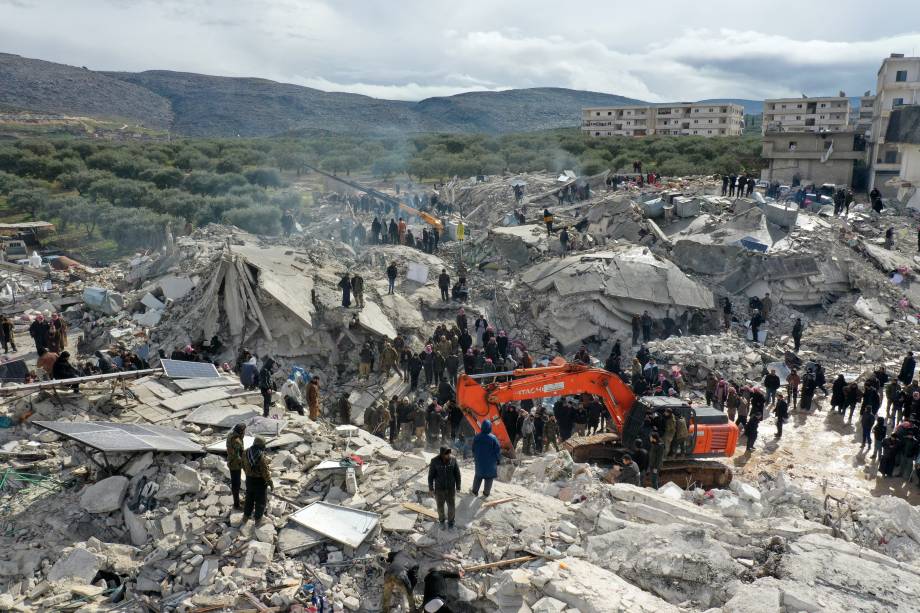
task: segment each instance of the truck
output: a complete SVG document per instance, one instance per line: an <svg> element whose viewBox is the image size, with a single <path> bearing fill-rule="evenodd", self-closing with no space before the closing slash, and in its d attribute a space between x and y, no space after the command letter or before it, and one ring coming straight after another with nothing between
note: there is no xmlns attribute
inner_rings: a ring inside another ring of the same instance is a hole
<svg viewBox="0 0 920 613"><path fill-rule="evenodd" d="M459 375L457 385L457 403L477 433L483 420L489 419L505 454L513 458L514 452L507 429L501 420L502 404L529 399L540 399L588 393L599 398L611 417L612 432L568 439L564 444L575 461L617 464L640 433L646 416L668 408L686 419L690 436L687 456L667 459L660 475L660 483L672 481L682 486L725 487L731 482L731 469L721 462L705 460L716 457L731 457L737 445L739 429L725 414L712 407L696 406L677 398L648 396L637 398L630 387L616 374L594 367L561 361L546 366L498 373Z"/></svg>

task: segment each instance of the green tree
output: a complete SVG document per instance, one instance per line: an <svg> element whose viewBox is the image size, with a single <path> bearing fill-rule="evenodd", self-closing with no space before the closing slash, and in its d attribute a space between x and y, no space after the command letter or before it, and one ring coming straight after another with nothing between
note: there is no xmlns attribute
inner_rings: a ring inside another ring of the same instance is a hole
<svg viewBox="0 0 920 613"><path fill-rule="evenodd" d="M27 213L33 220L37 218L37 212L42 208L49 197L49 193L43 189L28 188L30 189L18 189L10 192L7 198L10 208L17 213Z"/></svg>
<svg viewBox="0 0 920 613"><path fill-rule="evenodd" d="M280 230L281 211L273 206L251 206L253 207L237 208L227 211L224 217L225 222L255 234L268 235L277 235Z"/></svg>

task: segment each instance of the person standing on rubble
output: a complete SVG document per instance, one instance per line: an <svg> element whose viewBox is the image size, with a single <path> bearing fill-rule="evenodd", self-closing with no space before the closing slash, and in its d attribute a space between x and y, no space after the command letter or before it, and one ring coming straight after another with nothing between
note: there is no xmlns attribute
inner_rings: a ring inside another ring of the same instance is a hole
<svg viewBox="0 0 920 613"><path fill-rule="evenodd" d="M766 402L771 406L775 403L778 390L781 384L780 378L777 374L775 369L770 369L770 372L764 377L763 382L766 392Z"/></svg>
<svg viewBox="0 0 920 613"><path fill-rule="evenodd" d="M792 335L794 343L794 351L797 353L800 349L801 341L803 330L803 324L800 317L797 317L792 330Z"/></svg>
<svg viewBox="0 0 920 613"><path fill-rule="evenodd" d="M728 191L728 187L729 177L728 175L723 175L722 177L721 196L726 196Z"/></svg>
<svg viewBox="0 0 920 613"><path fill-rule="evenodd" d="M727 296L723 298L722 312L723 322L723 326L726 331L730 329L733 308L730 300Z"/></svg>
<svg viewBox="0 0 920 613"><path fill-rule="evenodd" d="M783 425L786 419L788 419L788 403L784 398L782 394L778 393L775 397L775 405L773 411L776 421L776 438L781 438L782 436Z"/></svg>
<svg viewBox="0 0 920 613"><path fill-rule="evenodd" d="M360 274L356 273L351 277L351 289L354 295L357 309L363 309L364 305L363 293L364 287L364 279Z"/></svg>
<svg viewBox="0 0 920 613"><path fill-rule="evenodd" d="M50 325L46 322L43 314L39 313L29 327L29 333L35 344L37 354L41 355L48 350L48 343L50 332Z"/></svg>
<svg viewBox="0 0 920 613"><path fill-rule="evenodd" d="M885 230L884 248L890 250L894 248L894 227L890 227Z"/></svg>
<svg viewBox="0 0 920 613"><path fill-rule="evenodd" d="M386 340L381 354L380 367L385 376L389 377L391 371L395 369L398 374L402 377L403 373L399 366L399 354L395 348L389 340Z"/></svg>
<svg viewBox="0 0 920 613"><path fill-rule="evenodd" d="M395 220L392 217L388 226L388 242L394 245L398 243L399 238L398 231L398 227Z"/></svg>
<svg viewBox="0 0 920 613"><path fill-rule="evenodd" d="M342 289L342 306L346 308L350 307L351 303L351 297L350 299L352 285L351 284L351 278L348 272L346 270L337 286Z"/></svg>
<svg viewBox="0 0 920 613"><path fill-rule="evenodd" d="M753 344L759 344L759 330L760 326L764 323L763 317L758 309L754 309L750 322L750 329L752 337Z"/></svg>
<svg viewBox="0 0 920 613"><path fill-rule="evenodd" d="M672 444L676 435L677 423L671 408L665 408L663 415L662 438L662 442L664 445L664 452L666 456L672 454Z"/></svg>
<svg viewBox="0 0 920 613"><path fill-rule="evenodd" d="M648 342L652 340L652 326L653 322L649 313L646 309L641 316L641 324L644 342Z"/></svg>
<svg viewBox="0 0 920 613"><path fill-rule="evenodd" d="M398 273L397 263L394 261L386 268L386 273L388 281L388 295L391 295L395 293L395 283Z"/></svg>
<svg viewBox="0 0 920 613"><path fill-rule="evenodd" d="M791 402L793 410L797 409L799 388L801 381L801 379L794 367L790 372L786 379L787 387L787 394Z"/></svg>
<svg viewBox="0 0 920 613"><path fill-rule="evenodd" d="M263 417L268 417L272 402L272 395L274 390L276 390L276 385L273 379L273 370L275 363L271 358L267 358L258 375L258 386L263 398Z"/></svg>
<svg viewBox="0 0 920 613"><path fill-rule="evenodd" d="M406 221L400 216L397 225L398 238L399 244L406 244L407 226Z"/></svg>
<svg viewBox="0 0 920 613"><path fill-rule="evenodd" d="M877 417L872 432L874 444L873 449L872 460L877 461L881 459L882 449L882 444L886 436L887 428L885 423L885 419L881 417Z"/></svg>
<svg viewBox="0 0 920 613"><path fill-rule="evenodd" d="M632 339L632 346L635 346L639 344L639 339L641 331L641 317L637 314L633 314L631 319Z"/></svg>
<svg viewBox="0 0 920 613"><path fill-rule="evenodd" d="M320 395L320 378L317 376L313 376L308 384L306 388L307 402L309 409L309 416L311 420L316 421L319 419L321 402Z"/></svg>
<svg viewBox="0 0 920 613"><path fill-rule="evenodd" d="M447 272L445 268L443 268L438 278L438 286L440 290L441 296L442 301L446 302L449 301L450 277Z"/></svg>
<svg viewBox="0 0 920 613"><path fill-rule="evenodd" d="M550 235L553 233L553 227L554 217L547 207L545 208L543 214L543 221L546 226L547 230L547 234ZM561 196L561 191L559 193Z"/></svg>
<svg viewBox="0 0 920 613"><path fill-rule="evenodd" d="M442 446L438 455L433 458L429 464L428 481L429 495L435 496L440 527L444 527L446 517L448 528L453 528L455 523L455 503L456 495L461 489L461 474L459 466L453 457L450 447Z"/></svg>
<svg viewBox="0 0 920 613"><path fill-rule="evenodd" d="M241 509L240 500L241 478L241 473L243 466L245 423L237 423L231 431L226 440L227 460L227 464L230 474L230 486L233 499L233 508L237 510Z"/></svg>
<svg viewBox="0 0 920 613"><path fill-rule="evenodd" d="M266 449L266 442L263 437L257 436L252 445L243 455L242 463L246 478L246 493L243 520L244 524L252 517L258 523L262 518L266 509L267 497L267 489L273 489L273 485L268 460L265 453Z"/></svg>
<svg viewBox="0 0 920 613"><path fill-rule="evenodd" d="M655 489L659 489L659 481L660 473L662 469L665 457L665 446L660 436L657 432L652 432L650 436L650 446L648 454L648 465L651 487Z"/></svg>
<svg viewBox="0 0 920 613"><path fill-rule="evenodd" d="M497 476L497 467L500 461L501 453L501 447L498 440L492 432L492 422L487 419L481 422L481 431L473 437L472 447L475 468L474 479L471 492L472 496L478 496L480 487L484 481L483 498L490 496L493 481Z"/></svg>
<svg viewBox="0 0 920 613"><path fill-rule="evenodd" d="M17 351L15 341L14 325L7 315L0 315L0 343L2 346L5 354L9 353L9 349L11 346L14 353Z"/></svg>
<svg viewBox="0 0 920 613"><path fill-rule="evenodd" d="M745 426L744 427L744 432L747 438L746 445L746 451L749 452L753 451L758 435L758 429L760 421L759 415L752 413Z"/></svg>

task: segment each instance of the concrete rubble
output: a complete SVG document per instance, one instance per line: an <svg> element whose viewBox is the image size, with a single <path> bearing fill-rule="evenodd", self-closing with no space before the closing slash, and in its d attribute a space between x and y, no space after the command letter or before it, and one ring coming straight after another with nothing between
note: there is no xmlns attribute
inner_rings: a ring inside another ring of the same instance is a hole
<svg viewBox="0 0 920 613"><path fill-rule="evenodd" d="M233 227L209 226L177 240L169 252L140 255L73 285L54 300L78 297L61 311L78 335L81 360L107 347L128 348L149 359L194 344L224 368L219 384L149 374L117 386L85 385L79 395L66 391L16 395L12 384L1 412L12 424L0 430L0 446L17 474L41 475L41 480L7 479L0 488L0 610L302 611L312 588L337 611L380 611L387 552L407 550L427 569L493 567L465 572L456 589L460 610L542 613L920 611L920 510L902 497L846 493L847 513L830 512L825 494L777 470L739 476L724 490L682 489L670 482L657 490L606 482L607 467L578 463L564 450L507 461L488 501L459 494L456 529L438 527L425 469L435 450L388 442L363 428L363 411L385 397L429 398L430 389L411 390L402 375L380 371L358 378L358 354L364 344L400 338L414 351L422 350L435 325L453 323L459 303L441 301L436 279L441 269L470 281L469 322L480 312L538 359L570 354L584 343L601 361L618 338L630 360L631 316L648 311L656 324L647 349L660 365L682 370L685 398L700 402L710 372L752 385L773 365L785 365L792 320L803 317L811 342L797 357L861 377L920 339L920 299L910 281L920 270L916 257L881 247L878 219L860 209L843 221L758 198L724 199L711 178L690 177L641 188L632 184L608 192L605 175L587 178L593 196L558 205L556 191L578 179L533 172L515 177L526 184L526 195L516 203L507 176L453 181L440 191L454 205L444 224L455 229L461 211L471 230L463 245L446 237L435 255L401 245L359 245L335 239L343 215L340 201L317 194L306 233L286 238L252 236ZM234 509L223 445L230 428L239 421L267 439L274 484L265 522L255 526ZM40 419L71 422L104 421L178 428L209 453L99 451L34 425ZM319 422L286 410L277 392L268 418L262 418L261 397L244 389L232 365L242 347L280 362L279 385L295 368L322 379L323 408ZM765 345L743 339L750 295L775 297ZM339 281L345 272L365 277L364 310L342 309ZM577 238L576 248L567 253L541 222L546 206ZM19 334L45 305L36 294L18 315ZM728 295L736 308L728 332L721 328L720 300ZM395 294L388 294L384 268L395 261L400 271ZM465 491L473 477L473 461L459 458ZM339 424L339 399L350 400L349 425ZM903 234L914 222L890 216Z"/></svg>

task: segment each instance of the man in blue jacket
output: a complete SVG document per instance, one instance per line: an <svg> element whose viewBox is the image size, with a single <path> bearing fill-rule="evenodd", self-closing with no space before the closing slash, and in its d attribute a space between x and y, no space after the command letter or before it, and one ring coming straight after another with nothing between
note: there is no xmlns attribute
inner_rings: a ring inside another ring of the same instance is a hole
<svg viewBox="0 0 920 613"><path fill-rule="evenodd" d="M472 492L473 496L478 496L480 486L484 480L483 498L488 497L491 491L493 481L497 475L497 468L501 453L501 448L498 440L492 432L492 424L490 420L484 420L481 425L481 431L473 438L472 449L474 457L475 471Z"/></svg>

